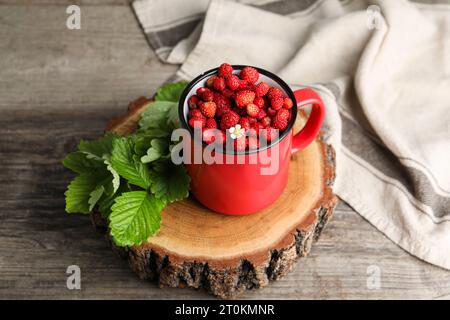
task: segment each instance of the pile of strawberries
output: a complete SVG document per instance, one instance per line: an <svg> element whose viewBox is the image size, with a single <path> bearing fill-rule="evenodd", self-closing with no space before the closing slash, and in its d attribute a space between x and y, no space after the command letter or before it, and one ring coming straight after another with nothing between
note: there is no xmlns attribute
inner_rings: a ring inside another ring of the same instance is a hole
<svg viewBox="0 0 450 320"><path fill-rule="evenodd" d="M230 138L229 133L235 130L244 131L246 135L237 139L234 135L234 148L240 151L250 149L258 149L260 136L269 142L273 140L277 128L279 136L287 127L290 119L293 102L280 88L272 87L262 81L258 83L259 73L255 68L248 66L244 67L237 75L233 73L233 68L230 64L224 63L219 68L217 74L212 76L205 81L205 86L197 89L196 94L189 97L188 102L189 107L188 120L189 124L193 129L195 125L203 129L203 141L209 144L213 142L223 144L225 140ZM220 133L215 129L219 129Z"/></svg>

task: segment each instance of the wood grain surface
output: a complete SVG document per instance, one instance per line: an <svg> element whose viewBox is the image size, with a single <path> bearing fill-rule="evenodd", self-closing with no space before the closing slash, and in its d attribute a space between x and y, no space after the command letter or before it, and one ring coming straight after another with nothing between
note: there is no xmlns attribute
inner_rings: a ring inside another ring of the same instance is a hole
<svg viewBox="0 0 450 320"><path fill-rule="evenodd" d="M140 299L205 299L213 298L202 291L171 289L161 289L136 277L125 262L114 255L102 237L94 232L88 216L65 214L63 192L72 175L59 164L65 153L74 150L79 138L92 138L100 135L108 119L123 112L128 102L141 95L149 95L175 71L176 66L162 65L150 50L130 8L126 1L96 1L96 5L83 7L82 29L70 31L65 28L65 5L57 5L58 1L36 1L50 4L20 5L23 1L9 5L3 0L0 7L0 298L97 299L113 298ZM450 272L419 261L396 246L350 208L341 202L332 220L312 250L308 258L300 261L292 272L282 279L263 289L244 294L241 298L256 299L342 299L433 298L450 299ZM67 290L66 285L66 267L77 264L81 269L81 290ZM367 286L373 266L379 269L381 278L379 290Z"/></svg>

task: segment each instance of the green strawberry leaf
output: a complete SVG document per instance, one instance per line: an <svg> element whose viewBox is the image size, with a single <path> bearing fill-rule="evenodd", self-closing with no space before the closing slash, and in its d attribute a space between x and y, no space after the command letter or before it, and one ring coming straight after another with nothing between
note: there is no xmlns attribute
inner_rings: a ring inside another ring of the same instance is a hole
<svg viewBox="0 0 450 320"><path fill-rule="evenodd" d="M172 163L170 159L164 162L160 161L155 163L151 172L151 177L153 182L151 186L151 190L157 198L163 199L168 202L172 202L184 199L189 196L189 190L190 178L184 166L182 165L176 165Z"/></svg>
<svg viewBox="0 0 450 320"><path fill-rule="evenodd" d="M167 203L144 191L132 191L127 192L116 198L109 217L111 233L116 244L120 246L125 246L138 245L147 239L158 231L160 227L161 217L160 213Z"/></svg>
<svg viewBox="0 0 450 320"><path fill-rule="evenodd" d="M169 152L169 143L167 140L163 139L153 139L151 142L151 147L147 150L147 154L142 157L141 158L141 162L145 163L149 163L159 159L162 157L166 156Z"/></svg>
<svg viewBox="0 0 450 320"><path fill-rule="evenodd" d="M111 160L112 167L116 170L118 174L127 180L131 184L136 185L144 189L146 189L150 186L151 182L149 172L147 166L139 161L139 160L134 154L134 144L132 138L123 137L114 140L112 153Z"/></svg>
<svg viewBox="0 0 450 320"><path fill-rule="evenodd" d="M181 81L183 82L179 82L166 85L158 89L155 98L156 101L165 101L178 102L183 91L187 85L187 82Z"/></svg>
<svg viewBox="0 0 450 320"><path fill-rule="evenodd" d="M99 139L90 141L81 140L79 146L79 150L87 155L87 158L92 159L98 160L103 162L103 155L107 154L111 154L112 146L113 146L113 142L118 136L115 134L110 132L105 134L105 136Z"/></svg>
<svg viewBox="0 0 450 320"><path fill-rule="evenodd" d="M100 199L105 191L105 189L103 185L98 185L90 194L88 201L89 207L89 212L91 212L94 208L97 203Z"/></svg>
<svg viewBox="0 0 450 320"><path fill-rule="evenodd" d="M87 214L91 211L89 201L92 192L97 186L100 179L98 175L86 173L82 173L71 181L65 194L66 202L66 212L71 213L83 213Z"/></svg>
<svg viewBox="0 0 450 320"><path fill-rule="evenodd" d="M120 196L122 193L131 191L131 190L128 184L122 181L120 184L119 188L116 192L116 193L109 195L105 192L101 198L98 202L98 209L104 218L108 218L111 212L111 208L114 203L116 197Z"/></svg>
<svg viewBox="0 0 450 320"><path fill-rule="evenodd" d="M151 104L149 108L146 109L141 116L141 120L139 122L139 127L146 132L151 129L152 130L158 129L160 131L166 132L170 134L174 128L173 126L173 122L168 120L168 114L171 109L173 114L173 110L177 110L177 103L168 101L156 101Z"/></svg>
<svg viewBox="0 0 450 320"><path fill-rule="evenodd" d="M95 172L103 167L102 163L100 163L92 159L87 158L86 154L79 152L74 152L69 154L65 157L63 161L63 165L67 168L77 173Z"/></svg>
<svg viewBox="0 0 450 320"><path fill-rule="evenodd" d="M111 173L113 178L112 179L113 193L114 193L119 189L120 183L120 177L117 171L112 167L111 160L111 156L105 154L103 157L104 161L104 165L105 163L106 165L107 170Z"/></svg>

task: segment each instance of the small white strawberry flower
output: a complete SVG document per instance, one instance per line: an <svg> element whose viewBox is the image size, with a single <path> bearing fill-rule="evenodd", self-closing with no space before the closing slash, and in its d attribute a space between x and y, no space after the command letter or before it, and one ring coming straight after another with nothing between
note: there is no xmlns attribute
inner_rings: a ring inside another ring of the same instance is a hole
<svg viewBox="0 0 450 320"><path fill-rule="evenodd" d="M231 139L237 139L244 135L245 131L245 129L241 128L241 126L242 125L238 124L233 127L230 127L228 131L229 131Z"/></svg>

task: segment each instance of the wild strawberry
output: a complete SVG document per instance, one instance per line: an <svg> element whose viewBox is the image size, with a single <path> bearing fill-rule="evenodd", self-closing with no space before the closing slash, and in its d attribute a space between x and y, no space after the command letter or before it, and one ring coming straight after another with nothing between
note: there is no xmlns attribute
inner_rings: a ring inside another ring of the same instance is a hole
<svg viewBox="0 0 450 320"><path fill-rule="evenodd" d="M197 108L197 104L199 101L199 100L198 96L194 95L192 95L188 100L188 104L189 108L193 109Z"/></svg>
<svg viewBox="0 0 450 320"><path fill-rule="evenodd" d="M239 121L239 123L243 129L247 130L246 131L250 129L251 127L250 121L249 118L245 117L241 117Z"/></svg>
<svg viewBox="0 0 450 320"><path fill-rule="evenodd" d="M248 118L251 125L252 125L257 122L257 119L255 118L250 117Z"/></svg>
<svg viewBox="0 0 450 320"><path fill-rule="evenodd" d="M204 128L206 123L206 120L203 116L203 118L191 118L189 121L189 127L190 125L193 129L195 126L200 128Z"/></svg>
<svg viewBox="0 0 450 320"><path fill-rule="evenodd" d="M215 138L214 142L217 144L218 144L222 145L225 141L226 140L226 136L224 132L219 130L215 130Z"/></svg>
<svg viewBox="0 0 450 320"><path fill-rule="evenodd" d="M277 111L274 109L270 107L266 109L266 111L269 116L272 117L276 115Z"/></svg>
<svg viewBox="0 0 450 320"><path fill-rule="evenodd" d="M274 141L279 134L277 131L277 129L275 129L272 127L267 127L260 131L260 137L264 140L268 142Z"/></svg>
<svg viewBox="0 0 450 320"><path fill-rule="evenodd" d="M265 128L270 126L271 122L271 118L267 116L260 120L261 125Z"/></svg>
<svg viewBox="0 0 450 320"><path fill-rule="evenodd" d="M278 97L284 97L284 94L282 90L276 87L271 87L268 92L267 94L269 99L272 99Z"/></svg>
<svg viewBox="0 0 450 320"><path fill-rule="evenodd" d="M213 88L213 85L216 78L219 78L215 75L211 76L211 77L207 79L205 83L206 87L211 88Z"/></svg>
<svg viewBox="0 0 450 320"><path fill-rule="evenodd" d="M228 76L225 81L226 81L226 85L229 89L234 91L235 90L239 88L240 84L240 79L235 75L232 74Z"/></svg>
<svg viewBox="0 0 450 320"><path fill-rule="evenodd" d="M288 121L290 117L290 111L286 109L283 108L283 109L278 110L277 113L276 117L280 119Z"/></svg>
<svg viewBox="0 0 450 320"><path fill-rule="evenodd" d="M227 106L223 106L221 107L217 106L216 111L216 117L221 118L223 115L224 114L230 111L231 109Z"/></svg>
<svg viewBox="0 0 450 320"><path fill-rule="evenodd" d="M267 94L270 88L270 86L265 82L261 82L257 84L255 88L255 92L258 97L261 97Z"/></svg>
<svg viewBox="0 0 450 320"><path fill-rule="evenodd" d="M217 129L217 123L215 119L213 118L208 118L206 121L205 127L209 129Z"/></svg>
<svg viewBox="0 0 450 320"><path fill-rule="evenodd" d="M202 87L200 88L198 88L196 92L199 97L204 101L206 102L211 101L213 100L214 96L213 92L208 88Z"/></svg>
<svg viewBox="0 0 450 320"><path fill-rule="evenodd" d="M224 78L220 77L216 77L213 81L213 88L218 91L222 91L224 90L226 86Z"/></svg>
<svg viewBox="0 0 450 320"><path fill-rule="evenodd" d="M283 107L284 99L281 97L275 97L270 99L271 106L274 110L278 110L282 108Z"/></svg>
<svg viewBox="0 0 450 320"><path fill-rule="evenodd" d="M227 98L231 99L233 98L234 100L234 92L231 90L227 88L222 91L222 95L226 97Z"/></svg>
<svg viewBox="0 0 450 320"><path fill-rule="evenodd" d="M248 141L244 134L243 136L242 136L239 138L234 140L234 149L237 151L245 151L248 144Z"/></svg>
<svg viewBox="0 0 450 320"><path fill-rule="evenodd" d="M204 118L204 117L200 110L198 109L194 109L190 110L190 111L188 115L189 118Z"/></svg>
<svg viewBox="0 0 450 320"><path fill-rule="evenodd" d="M252 67L246 66L241 70L239 75L241 79L253 84L257 82L259 78L259 73L256 69Z"/></svg>
<svg viewBox="0 0 450 320"><path fill-rule="evenodd" d="M243 91L239 91L236 93L235 100L237 107L242 108L243 108L249 104L252 103L255 97L255 93L253 91L247 90L241 90Z"/></svg>
<svg viewBox="0 0 450 320"><path fill-rule="evenodd" d="M257 116L255 117L259 120L261 120L265 117L266 117L267 114L266 113L263 109L260 109Z"/></svg>
<svg viewBox="0 0 450 320"><path fill-rule="evenodd" d="M253 124L252 129L256 131L257 134L259 134L260 130L263 129L263 125L262 127L261 123L257 122Z"/></svg>
<svg viewBox="0 0 450 320"><path fill-rule="evenodd" d="M246 113L251 117L257 117L260 111L260 109L254 104L251 103L246 106Z"/></svg>
<svg viewBox="0 0 450 320"><path fill-rule="evenodd" d="M273 128L277 129L281 131L282 131L286 128L288 124L288 120L283 118L284 117L280 117L278 113L277 114L272 120L272 124Z"/></svg>
<svg viewBox="0 0 450 320"><path fill-rule="evenodd" d="M210 101L208 102L206 102L200 106L200 109L203 115L208 118L213 118L216 112L216 105L214 102Z"/></svg>
<svg viewBox="0 0 450 320"><path fill-rule="evenodd" d="M224 113L230 111L231 104L229 100L224 96L219 93L215 93L214 96L214 100L213 100L216 104L216 116L220 118Z"/></svg>
<svg viewBox="0 0 450 320"><path fill-rule="evenodd" d="M201 99L201 95L206 91L210 91L211 90L205 87L199 87L196 91L197 97L198 95Z"/></svg>
<svg viewBox="0 0 450 320"><path fill-rule="evenodd" d="M219 76L225 78L232 74L233 70L232 66L231 65L227 63L222 63L224 64L221 64L218 70L218 72Z"/></svg>
<svg viewBox="0 0 450 320"><path fill-rule="evenodd" d="M254 101L253 102L254 104L260 108L263 108L265 104L265 100L261 97L255 97Z"/></svg>
<svg viewBox="0 0 450 320"><path fill-rule="evenodd" d="M203 130L202 135L202 140L208 144L214 143L219 144L223 144L225 140L225 134L221 131L217 129L211 128L212 129L207 129Z"/></svg>
<svg viewBox="0 0 450 320"><path fill-rule="evenodd" d="M247 81L243 80L240 79L238 90L245 90L249 89L249 85L248 85Z"/></svg>
<svg viewBox="0 0 450 320"><path fill-rule="evenodd" d="M293 102L290 98L286 97L285 99L284 97L283 108L287 109L291 109L293 106Z"/></svg>
<svg viewBox="0 0 450 320"><path fill-rule="evenodd" d="M229 111L222 115L222 117L220 123L220 128L225 131L226 130L233 126L234 126L239 122L240 118L238 114L232 111Z"/></svg>
<svg viewBox="0 0 450 320"><path fill-rule="evenodd" d="M213 100L216 104L218 108L224 106L231 107L231 103L223 94L216 92L214 94L214 98Z"/></svg>
<svg viewBox="0 0 450 320"><path fill-rule="evenodd" d="M256 132L252 129L255 133L255 135L251 134L250 133L250 137L248 139L248 146L250 150L254 150L259 148L260 145L259 142L258 138L256 136Z"/></svg>
<svg viewBox="0 0 450 320"><path fill-rule="evenodd" d="M208 144L210 144L215 141L215 132L214 128L208 128L204 130L203 129L202 136L202 140ZM209 120L211 120L210 118Z"/></svg>

